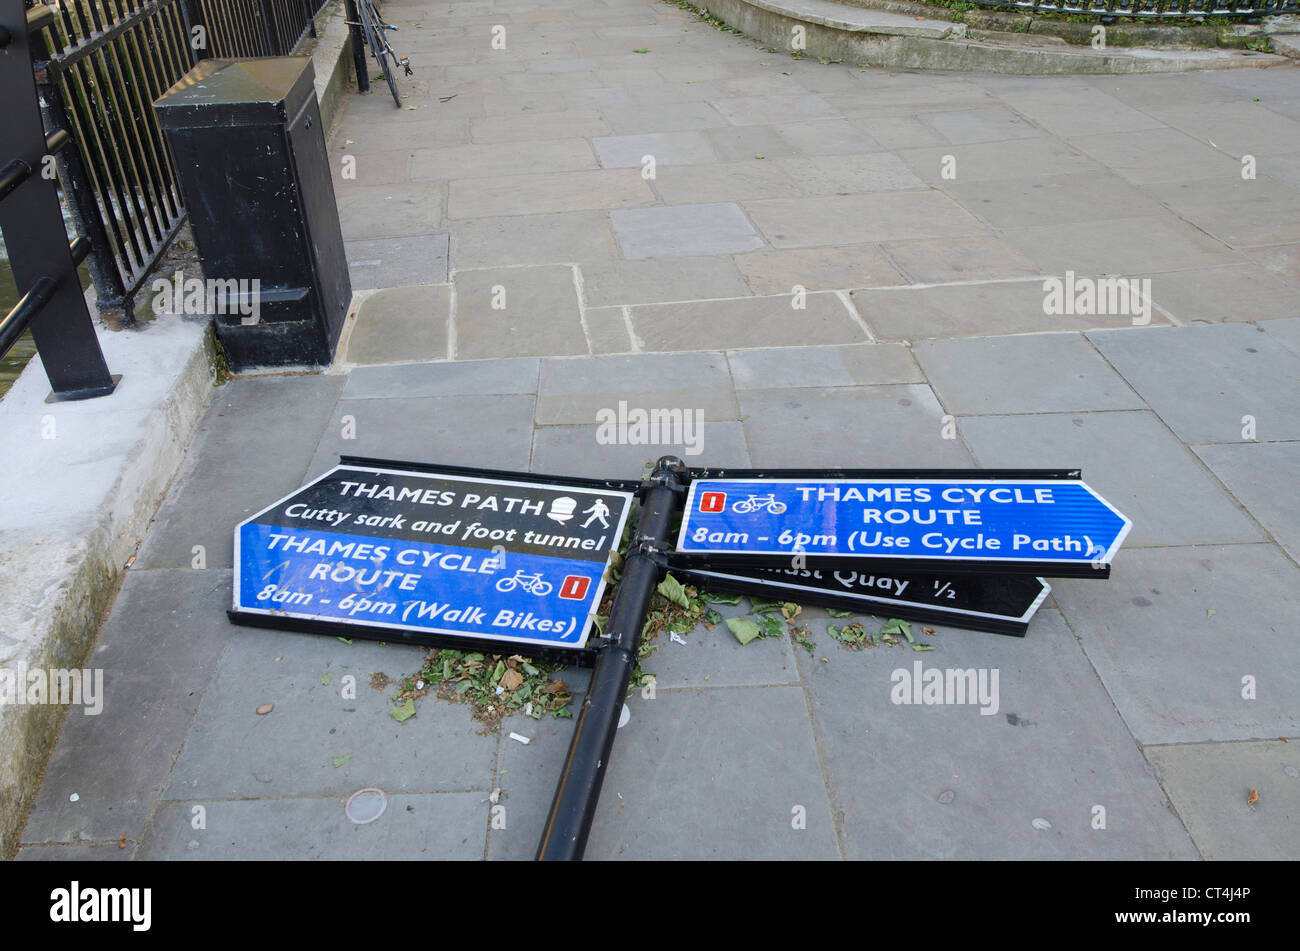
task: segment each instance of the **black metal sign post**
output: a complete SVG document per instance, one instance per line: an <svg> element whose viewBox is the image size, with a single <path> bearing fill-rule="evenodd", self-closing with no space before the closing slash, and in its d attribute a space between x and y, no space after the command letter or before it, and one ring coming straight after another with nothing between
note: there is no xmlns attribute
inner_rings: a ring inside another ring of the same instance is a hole
<svg viewBox="0 0 1300 951"><path fill-rule="evenodd" d="M583 855L638 650L650 598L665 570L665 545L685 488L683 463L674 457L662 457L651 474L641 499L641 517L627 557L606 628L605 646L599 650L537 854L538 860L578 860Z"/></svg>

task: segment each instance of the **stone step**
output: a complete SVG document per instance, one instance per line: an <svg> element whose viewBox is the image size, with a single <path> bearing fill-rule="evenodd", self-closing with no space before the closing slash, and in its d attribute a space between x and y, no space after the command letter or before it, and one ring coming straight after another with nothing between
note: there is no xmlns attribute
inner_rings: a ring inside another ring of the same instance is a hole
<svg viewBox="0 0 1300 951"><path fill-rule="evenodd" d="M789 49L795 29L802 27L808 55L885 68L971 71L1031 75L1150 73L1285 64L1287 57L1244 50L1198 47L1114 47L1103 49L1070 45L1053 36L966 30L966 25L934 18L849 5L828 0L710 0L708 11L746 34L778 48ZM1287 37L1273 36L1275 43Z"/></svg>

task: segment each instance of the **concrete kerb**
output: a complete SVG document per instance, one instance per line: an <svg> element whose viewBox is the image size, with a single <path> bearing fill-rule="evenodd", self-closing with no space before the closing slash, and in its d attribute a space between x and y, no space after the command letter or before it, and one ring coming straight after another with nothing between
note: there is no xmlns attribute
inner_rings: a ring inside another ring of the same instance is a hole
<svg viewBox="0 0 1300 951"><path fill-rule="evenodd" d="M11 488L3 503L0 587L9 595L0 606L0 663L10 671L83 667L101 623L109 612L130 556L139 544L178 467L211 396L215 354L204 322L170 318L145 325L139 331L99 332L110 371L123 377L115 394L77 403L45 403L49 385L38 359L31 362L0 403L0 451L8 462ZM22 703L0 706L0 855L10 856L67 708L53 703Z"/></svg>
<svg viewBox="0 0 1300 951"><path fill-rule="evenodd" d="M918 21L918 28L928 22L930 29L896 27L892 19L876 27L869 24L873 11L844 5L844 15L825 16L807 9L810 4L801 0L714 0L708 5L709 13L751 37L779 49L788 49L795 27L803 29L807 55L880 68L983 72L1019 75L1132 74L1271 65L1285 61L1285 57L1220 49L1126 48L1100 50L1054 46L1014 46L982 43L965 37L962 25L934 21ZM855 23L854 11L862 12L861 23Z"/></svg>

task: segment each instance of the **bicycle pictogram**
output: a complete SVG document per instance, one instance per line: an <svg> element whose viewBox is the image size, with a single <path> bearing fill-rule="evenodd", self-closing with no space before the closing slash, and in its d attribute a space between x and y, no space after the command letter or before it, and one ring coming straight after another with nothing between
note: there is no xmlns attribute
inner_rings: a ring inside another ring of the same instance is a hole
<svg viewBox="0 0 1300 951"><path fill-rule="evenodd" d="M788 507L784 503L776 500L773 493L765 495L750 495L745 499L741 499L733 503L732 511L741 514L748 514L765 508L770 513L776 515L783 514Z"/></svg>
<svg viewBox="0 0 1300 951"><path fill-rule="evenodd" d="M530 594L540 597L547 595L553 590L553 585L543 580L540 572L528 574L521 569L517 569L514 575L500 579L495 586L498 591L505 592L511 591L518 587Z"/></svg>

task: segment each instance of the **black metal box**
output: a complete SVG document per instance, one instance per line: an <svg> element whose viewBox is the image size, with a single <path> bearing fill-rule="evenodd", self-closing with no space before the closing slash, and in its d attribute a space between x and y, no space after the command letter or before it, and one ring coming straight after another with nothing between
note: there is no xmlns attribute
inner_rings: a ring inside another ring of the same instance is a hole
<svg viewBox="0 0 1300 951"><path fill-rule="evenodd" d="M217 332L229 365L234 371L260 366L329 365L351 300L351 286L309 56L249 59L207 59L190 71L153 104L172 151L208 287L215 290Z"/></svg>

